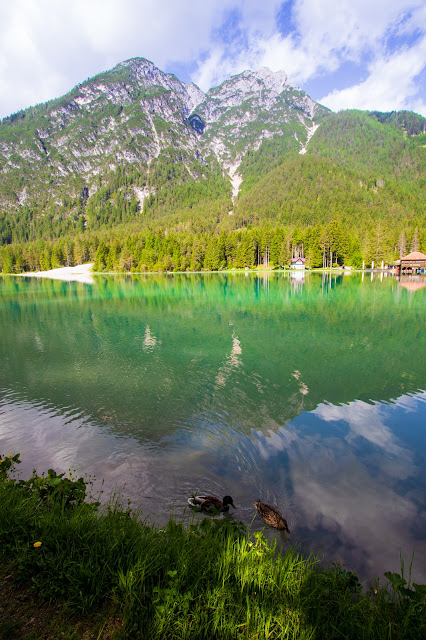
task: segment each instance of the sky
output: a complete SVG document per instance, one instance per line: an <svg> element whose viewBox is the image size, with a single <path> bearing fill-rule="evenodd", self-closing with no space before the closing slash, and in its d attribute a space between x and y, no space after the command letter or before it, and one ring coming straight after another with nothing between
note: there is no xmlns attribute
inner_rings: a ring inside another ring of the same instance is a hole
<svg viewBox="0 0 426 640"><path fill-rule="evenodd" d="M386 111L408 109L426 116L426 3L421 0L231 0L47 0L4 0L0 8L0 118L22 109L61 96L83 81L132 57L146 57L163 71L174 73L183 82L193 81L205 92L230 76L248 69L255 70L265 66L274 71L284 70L293 84L303 89L314 99L335 111L352 108Z"/></svg>

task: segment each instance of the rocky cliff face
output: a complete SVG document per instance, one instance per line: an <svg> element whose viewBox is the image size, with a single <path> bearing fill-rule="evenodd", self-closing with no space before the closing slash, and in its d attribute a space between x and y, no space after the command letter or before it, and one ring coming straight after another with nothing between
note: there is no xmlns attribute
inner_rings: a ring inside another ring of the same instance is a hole
<svg viewBox="0 0 426 640"><path fill-rule="evenodd" d="M184 165L190 177L200 179L209 169L212 157L218 161L232 181L235 196L242 178L237 169L248 150L257 150L264 140L279 136L290 136L296 150L304 151L318 116L324 115L327 111L298 89L290 85L284 72L274 73L265 68L255 72L247 71L229 79L206 94L193 84L182 83L173 75L164 73L147 60L137 57L117 65L112 71L98 75L76 87L64 97L4 119L0 128L0 206L18 208L25 202L60 203L80 192L83 184L91 195L97 188L98 177L120 168L138 167L139 174L146 177L145 184L141 184L138 193L153 193L162 186L153 183L146 192L152 162L164 156ZM200 172L193 170L194 163L200 166Z"/></svg>
<svg viewBox="0 0 426 640"><path fill-rule="evenodd" d="M301 153L305 149L316 117L326 114L328 110L319 105L303 92L288 83L286 74L282 71L274 73L267 68L263 68L256 72L246 71L225 81L222 85L209 91L202 102L196 108L196 112L206 124L201 145L203 149L213 151L219 161L229 172L232 179L243 158L247 151L258 149L264 140L283 135L293 136Z"/></svg>

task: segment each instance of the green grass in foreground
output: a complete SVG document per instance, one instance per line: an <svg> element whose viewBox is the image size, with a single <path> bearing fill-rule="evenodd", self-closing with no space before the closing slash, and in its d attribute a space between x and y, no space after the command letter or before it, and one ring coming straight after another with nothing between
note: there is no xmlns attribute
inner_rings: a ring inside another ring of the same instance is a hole
<svg viewBox="0 0 426 640"><path fill-rule="evenodd" d="M7 602L6 578L12 580L14 593L24 593L24 600L47 607L45 626L41 622L27 634L23 610L16 618L9 616L7 637L0 629L0 638L35 640L43 638L161 638L258 639L295 638L302 639L349 638L418 639L426 636L426 587L407 585L402 576L388 573L388 586L381 586L378 581L363 590L356 576L339 566L321 568L315 556L303 556L294 548L279 554L260 532L252 536L243 524L220 518L205 518L199 524L186 527L172 520L162 529L146 525L137 515L113 502L104 510L86 496L87 483L82 479L58 476L51 469L46 476L34 474L29 481L17 481L9 476L20 455L0 458L0 532L1 556L8 575L0 574L0 622Z"/></svg>

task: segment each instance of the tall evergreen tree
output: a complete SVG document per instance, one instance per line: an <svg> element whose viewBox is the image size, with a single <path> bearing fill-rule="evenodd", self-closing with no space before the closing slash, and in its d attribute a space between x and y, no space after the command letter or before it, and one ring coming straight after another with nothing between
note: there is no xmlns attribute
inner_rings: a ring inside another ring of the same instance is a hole
<svg viewBox="0 0 426 640"><path fill-rule="evenodd" d="M416 225L411 243L411 250L412 252L419 251L419 235L418 228Z"/></svg>

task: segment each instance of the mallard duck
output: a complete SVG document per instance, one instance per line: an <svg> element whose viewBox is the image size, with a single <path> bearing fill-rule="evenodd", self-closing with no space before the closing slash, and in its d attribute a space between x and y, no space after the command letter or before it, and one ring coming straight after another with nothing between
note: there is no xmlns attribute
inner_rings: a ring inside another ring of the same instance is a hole
<svg viewBox="0 0 426 640"><path fill-rule="evenodd" d="M254 506L265 523L271 526L280 530L286 531L290 533L287 522L278 510L271 506L259 500L260 501L255 502Z"/></svg>
<svg viewBox="0 0 426 640"><path fill-rule="evenodd" d="M231 496L227 495L221 500L215 496L205 495L199 495L188 498L188 504L192 507L198 507L202 511L209 513L216 511L223 512L227 512L229 509L229 505L236 509L236 507Z"/></svg>

